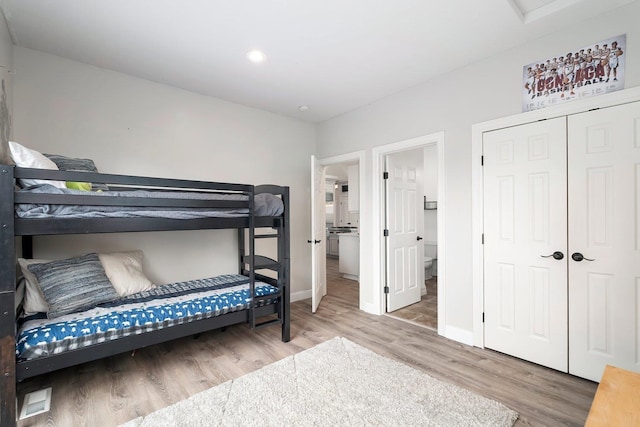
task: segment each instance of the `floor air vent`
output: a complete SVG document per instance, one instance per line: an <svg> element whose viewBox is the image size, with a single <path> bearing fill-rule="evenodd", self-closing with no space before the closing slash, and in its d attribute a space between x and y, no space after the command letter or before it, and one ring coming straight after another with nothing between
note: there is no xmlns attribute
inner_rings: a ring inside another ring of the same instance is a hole
<svg viewBox="0 0 640 427"><path fill-rule="evenodd" d="M51 401L52 387L47 388L26 394L24 400L21 413L20 414L20 420L49 411Z"/></svg>

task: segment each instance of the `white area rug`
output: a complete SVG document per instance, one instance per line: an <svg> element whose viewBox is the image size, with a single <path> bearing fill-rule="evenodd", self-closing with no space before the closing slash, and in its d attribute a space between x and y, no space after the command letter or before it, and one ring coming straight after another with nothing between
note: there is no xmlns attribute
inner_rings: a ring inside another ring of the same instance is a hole
<svg viewBox="0 0 640 427"><path fill-rule="evenodd" d="M234 380L221 384L178 403L127 423L122 427L153 426L241 426L250 425L292 426L324 425L329 426L371 425L384 426L512 426L519 414L499 403L480 396L459 387L436 380L417 370L379 355L344 338L335 338L307 350L289 357Z"/></svg>

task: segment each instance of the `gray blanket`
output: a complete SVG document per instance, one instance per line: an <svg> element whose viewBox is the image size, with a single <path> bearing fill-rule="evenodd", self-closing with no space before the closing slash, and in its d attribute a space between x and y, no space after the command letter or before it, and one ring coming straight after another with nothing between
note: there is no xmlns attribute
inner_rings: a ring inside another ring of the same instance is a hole
<svg viewBox="0 0 640 427"><path fill-rule="evenodd" d="M24 204L18 204L16 208L16 215L21 218L102 218L145 217L179 219L189 219L211 217L240 217L248 215L248 209L238 208L207 208L131 207L109 206L73 205ZM173 199L208 200L247 200L247 196L239 194L200 193L160 191L145 191L141 190L127 191L87 192L78 190L62 189L46 184L26 188L19 192L25 192L47 194L65 194L90 195L96 197L160 198ZM284 209L282 201L279 197L269 194L259 194L254 197L254 213L258 216L276 216L281 215Z"/></svg>

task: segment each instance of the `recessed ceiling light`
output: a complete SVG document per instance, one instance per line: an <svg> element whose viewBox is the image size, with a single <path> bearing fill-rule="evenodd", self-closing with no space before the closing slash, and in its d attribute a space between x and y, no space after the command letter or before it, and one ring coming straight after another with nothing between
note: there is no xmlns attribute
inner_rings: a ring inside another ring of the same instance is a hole
<svg viewBox="0 0 640 427"><path fill-rule="evenodd" d="M251 62L256 63L261 63L265 61L266 61L266 57L265 53L259 50L252 50L248 52L247 52L246 56Z"/></svg>
<svg viewBox="0 0 640 427"><path fill-rule="evenodd" d="M310 107L306 105L302 105L298 107L299 111L304 112L305 112L309 111Z"/></svg>

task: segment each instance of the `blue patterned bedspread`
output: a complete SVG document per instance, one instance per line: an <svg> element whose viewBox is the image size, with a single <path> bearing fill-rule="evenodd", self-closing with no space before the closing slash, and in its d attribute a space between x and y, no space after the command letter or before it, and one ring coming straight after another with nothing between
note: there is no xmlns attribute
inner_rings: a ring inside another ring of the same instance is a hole
<svg viewBox="0 0 640 427"><path fill-rule="evenodd" d="M66 351L149 331L220 315L230 312L246 309L250 301L249 280L246 276L233 274L164 285L105 304L84 312L71 314L53 319L33 319L25 321L19 329L16 346L16 353L18 360L29 360ZM257 281L255 281L255 296L266 296L279 292L276 287Z"/></svg>

